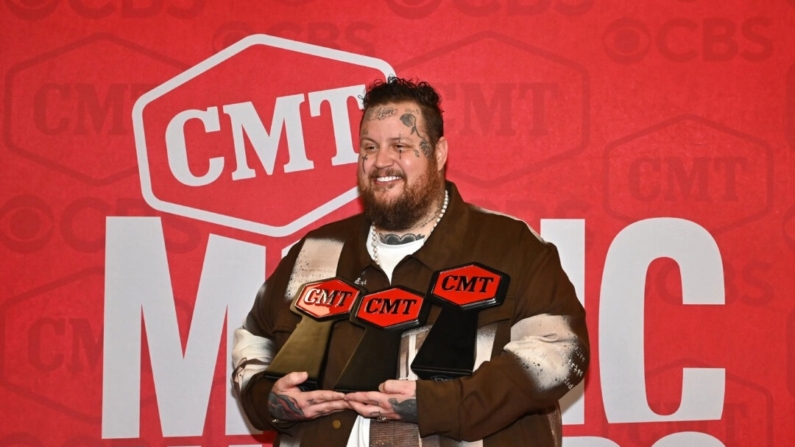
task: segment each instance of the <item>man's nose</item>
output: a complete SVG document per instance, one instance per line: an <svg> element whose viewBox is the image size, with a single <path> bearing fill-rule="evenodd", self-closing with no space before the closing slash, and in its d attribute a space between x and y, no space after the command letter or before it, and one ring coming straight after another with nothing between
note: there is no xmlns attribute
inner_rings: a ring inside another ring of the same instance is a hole
<svg viewBox="0 0 795 447"><path fill-rule="evenodd" d="M394 155L391 150L387 148L380 150L376 152L374 163L375 167L381 168L389 166L394 162Z"/></svg>

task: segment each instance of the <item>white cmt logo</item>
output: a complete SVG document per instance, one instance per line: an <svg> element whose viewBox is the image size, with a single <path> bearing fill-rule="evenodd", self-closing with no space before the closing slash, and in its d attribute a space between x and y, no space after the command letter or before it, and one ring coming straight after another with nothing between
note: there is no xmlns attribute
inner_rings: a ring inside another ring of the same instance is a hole
<svg viewBox="0 0 795 447"><path fill-rule="evenodd" d="M351 119L347 103L353 98L362 109L360 96L365 92L365 83L373 80L350 76L354 81L340 80L341 86L300 93L288 90L293 86L279 85L287 94L275 97L273 104L265 107L252 101L240 101L240 95L232 100L205 107L185 107L169 114L164 123L162 112L152 114L160 118L144 117L146 107L166 95L200 77L213 76L212 72L247 49L265 46L305 60L307 55L339 65L349 64L352 69L367 69L385 78L394 74L394 70L383 60L266 35L252 35L236 43L143 95L133 106L133 122L143 196L149 205L158 210L270 236L278 237L290 235L355 199L358 194L356 188L347 186L338 190L321 184L312 193L323 201L298 210L301 204L291 203L277 206L295 210L286 223L266 222L267 217L254 218L250 215L238 215L219 205L195 205L202 201L174 199L205 190L198 189L221 184L236 197L248 193L234 189L241 181L269 177L277 173L291 174L316 169L316 162L331 167L353 164L358 160L351 136ZM197 132L208 139L223 128L231 150L224 154L207 150L208 142L195 140ZM329 122L329 134L311 136L307 145L306 120L315 118ZM316 146L328 146L333 141L335 151L324 160L314 159L307 154L307 148L314 140ZM317 77L318 73L307 73L299 63L274 65L280 70L295 71L295 77L308 78ZM243 72L240 79L224 77L233 90L239 82L244 93L251 87ZM156 107L157 111L174 105L160 100ZM254 60L264 65L263 73L274 69L260 60ZM308 106L309 117L301 115L301 108ZM168 172L172 178L163 180L164 172ZM279 155L280 146L286 149L286 154ZM270 115L269 127L263 118Z"/></svg>

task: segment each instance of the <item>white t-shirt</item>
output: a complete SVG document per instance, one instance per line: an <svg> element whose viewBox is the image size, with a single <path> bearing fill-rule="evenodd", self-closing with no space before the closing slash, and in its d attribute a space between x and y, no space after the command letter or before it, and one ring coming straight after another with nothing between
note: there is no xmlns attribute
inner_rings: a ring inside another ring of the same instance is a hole
<svg viewBox="0 0 795 447"><path fill-rule="evenodd" d="M406 256L412 254L424 245L426 238L422 238L408 243L393 245L382 243L379 238L376 238L376 245L378 253L378 262L380 266L384 271L391 282L393 271L397 264ZM347 445L347 447L369 447L369 437L371 419L360 416L358 416L354 423ZM367 250L372 258L373 254L372 236L373 228L371 227L368 233L368 239Z"/></svg>

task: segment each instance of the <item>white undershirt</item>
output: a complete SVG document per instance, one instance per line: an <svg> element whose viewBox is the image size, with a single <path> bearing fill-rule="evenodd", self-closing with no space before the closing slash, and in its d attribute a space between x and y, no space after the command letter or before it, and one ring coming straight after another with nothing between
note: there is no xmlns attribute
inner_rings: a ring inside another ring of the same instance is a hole
<svg viewBox="0 0 795 447"><path fill-rule="evenodd" d="M421 238L411 242L403 244L392 245L383 243L380 238L376 238L376 245L378 253L378 261L379 265L386 274L391 285L393 271L397 264L405 257L416 252L423 246L426 238ZM358 416L354 423L347 445L347 447L369 447L369 436L371 419ZM371 257L374 258L372 239L373 237L373 228L371 226L367 239L367 250Z"/></svg>
<svg viewBox="0 0 795 447"><path fill-rule="evenodd" d="M376 245L378 253L378 261L379 265L386 274L391 284L393 271L397 264L405 257L416 252L424 245L426 238L424 237L407 243L394 245L383 243L380 238L376 238ZM371 225L368 235L367 251L374 260L372 237L373 229Z"/></svg>

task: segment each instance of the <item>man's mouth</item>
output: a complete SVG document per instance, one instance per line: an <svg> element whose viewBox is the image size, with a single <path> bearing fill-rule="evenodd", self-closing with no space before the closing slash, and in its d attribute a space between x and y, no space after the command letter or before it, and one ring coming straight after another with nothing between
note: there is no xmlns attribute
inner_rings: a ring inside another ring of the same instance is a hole
<svg viewBox="0 0 795 447"><path fill-rule="evenodd" d="M383 183L395 181L401 179L401 177L399 176L381 176L375 178L376 182L381 183Z"/></svg>

